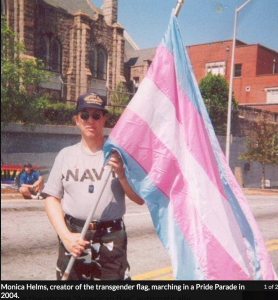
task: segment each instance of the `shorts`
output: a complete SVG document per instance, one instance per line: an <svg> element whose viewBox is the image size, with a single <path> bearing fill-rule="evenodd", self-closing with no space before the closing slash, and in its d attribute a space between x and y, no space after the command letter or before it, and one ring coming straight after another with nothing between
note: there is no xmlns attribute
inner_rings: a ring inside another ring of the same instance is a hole
<svg viewBox="0 0 278 300"><path fill-rule="evenodd" d="M28 188L31 194L33 195L37 195L37 193L38 189L36 189L29 187L31 188ZM32 197L23 195L23 198L26 199L32 199ZM19 187L18 191L20 189Z"/></svg>
<svg viewBox="0 0 278 300"><path fill-rule="evenodd" d="M91 242L90 243L79 257L75 259L74 265L70 273L68 280L77 280L81 281L85 280L130 280L129 274L129 265L127 259L127 237L123 220L120 227L113 229L109 228L109 232L105 229L93 230L89 230L86 235L85 239ZM57 262L57 268L56 270L57 280L61 280L62 276L68 265L71 256L64 246L61 240L59 238L59 254ZM66 224L71 232L81 232L83 228L74 224L70 224L68 220L66 220Z"/></svg>

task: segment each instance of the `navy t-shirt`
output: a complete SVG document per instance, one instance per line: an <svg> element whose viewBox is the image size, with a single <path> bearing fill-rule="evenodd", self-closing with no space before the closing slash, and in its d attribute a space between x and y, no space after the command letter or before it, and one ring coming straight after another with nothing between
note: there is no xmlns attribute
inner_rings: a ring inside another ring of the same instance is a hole
<svg viewBox="0 0 278 300"><path fill-rule="evenodd" d="M24 171L23 172L20 177L19 182L20 187L23 184L29 184L31 185L35 183L39 178L40 177L39 173L35 171L31 171L31 173L29 174Z"/></svg>

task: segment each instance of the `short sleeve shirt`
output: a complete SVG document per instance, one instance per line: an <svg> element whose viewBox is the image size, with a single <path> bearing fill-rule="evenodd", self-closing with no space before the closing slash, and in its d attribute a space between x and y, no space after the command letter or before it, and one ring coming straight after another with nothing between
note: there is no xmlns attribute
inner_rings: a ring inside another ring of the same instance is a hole
<svg viewBox="0 0 278 300"><path fill-rule="evenodd" d="M19 181L20 187L23 184L28 184L32 185L33 184L38 180L40 176L38 172L32 170L30 174L29 174L24 171L23 172L20 176Z"/></svg>
<svg viewBox="0 0 278 300"><path fill-rule="evenodd" d="M102 186L105 172L103 167L104 161L104 154L102 150L93 153L83 147L81 142L73 146L67 147L60 151L56 158L48 180L43 191L44 193L57 198L62 199L62 206L64 213L79 219L86 220L92 208L96 203L98 194ZM122 187L118 179L113 172L110 176L94 215L93 220L100 220L104 221L117 219L122 217L125 212L125 195Z"/></svg>

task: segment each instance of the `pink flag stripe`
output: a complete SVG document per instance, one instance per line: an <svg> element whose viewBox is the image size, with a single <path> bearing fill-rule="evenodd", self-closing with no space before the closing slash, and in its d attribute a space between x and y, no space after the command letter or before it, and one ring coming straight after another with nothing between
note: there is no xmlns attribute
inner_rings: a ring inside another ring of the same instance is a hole
<svg viewBox="0 0 278 300"><path fill-rule="evenodd" d="M176 109L176 116L179 122L181 122L181 111L179 105L178 90L171 87L177 87L177 81L175 69L174 59L172 54L166 47L159 45L156 50L156 54L150 67L147 73L146 78L152 79L158 87L168 98L173 104Z"/></svg>
<svg viewBox="0 0 278 300"><path fill-rule="evenodd" d="M165 246L170 252L176 278L182 279L186 278L215 280L224 279L242 280L251 279L274 279L273 267L266 262L261 262L269 255L264 247L260 247L261 239L252 214L234 180L229 178L233 173L225 170L229 167L225 161L207 113L185 49L182 43L176 18L172 14L169 26L148 74L127 109L112 132L106 146L106 160L113 149L119 149L125 161L127 179L136 192L149 204L152 217L157 231L162 241L166 241ZM202 141L196 142L197 137Z"/></svg>
<svg viewBox="0 0 278 300"><path fill-rule="evenodd" d="M257 224L244 195L235 178L230 168L229 168L224 155L221 151L221 157L222 163L224 167L227 179L228 182L231 188L234 192L239 204L247 219L249 223L252 228L257 244L258 251L260 256L260 261L262 272L262 279L274 280L276 279L274 269L273 271L273 266L267 251L266 246Z"/></svg>
<svg viewBox="0 0 278 300"><path fill-rule="evenodd" d="M192 102L191 102L180 88L171 84L168 85L169 81L167 77L176 77L175 70L174 59L172 53L167 49L160 45L160 54L163 55L163 61L167 61L167 68L168 72L163 73L159 68L161 68L161 56L159 58L159 60L152 64L153 68L150 68L147 76L154 81L158 88L170 98L172 103L181 106L177 108L177 114L181 111L192 111L192 109L187 110L189 105L195 111L195 115L190 119L191 114L185 115L181 115L178 121L182 123L187 132L192 132L192 129L202 128L199 130L195 130L195 134L201 133L204 134L205 144L201 136L195 139L188 138L188 134L184 134L188 142L192 144L192 153L197 153L198 157L195 156L207 172L211 171L210 177L214 183L216 178L218 187L222 194L227 197L220 178L217 164L214 158L213 150L212 150L203 119L199 114ZM264 267L263 273L273 274L270 267L272 266L269 257L263 249L265 246L262 239L262 247L259 247L260 259L267 257L269 259L264 261L268 267ZM252 226L257 239L261 239L261 235L258 230L251 211L248 207L243 211L254 226ZM243 195L240 197L245 198L242 193L241 189L239 187L233 188L235 182L235 178L231 174L229 184L234 192L238 190ZM210 160L211 160L213 164L212 169L209 165L209 170L203 166ZM202 152L203 149L207 149L209 155L205 156L206 151ZM222 161L223 164L228 170L226 161ZM195 120L195 124L191 121ZM200 144L197 144L199 140ZM207 145L207 148L203 146ZM219 152L222 153L221 149ZM157 60L158 56L156 56Z"/></svg>
<svg viewBox="0 0 278 300"><path fill-rule="evenodd" d="M125 124L118 122L111 134L112 139L115 139L121 148L129 154L148 174L149 179L167 196L171 203L174 217L179 225L184 235L196 256L203 273L206 278L215 279L227 279L232 278L236 280L248 280L250 278L232 257L228 254L226 250L211 233L200 218L191 197L188 197L188 185L181 172L175 157L171 153L152 132L147 124L139 117L127 108L124 113ZM128 129L124 135L119 132L123 132L123 126ZM226 264L217 264L218 259ZM140 147L131 146L136 145L134 138ZM195 218L190 218L187 216L195 216ZM204 244L204 249L199 246ZM152 154L151 149L155 150ZM216 252L219 259L216 258Z"/></svg>
<svg viewBox="0 0 278 300"><path fill-rule="evenodd" d="M160 45L159 50L160 56L156 55L146 77L153 81L156 85L167 97L173 104L176 110L178 122L181 122L184 133L184 138L188 146L189 150L206 172L212 182L216 185L223 196L227 199L222 183L219 172L210 141L205 128L204 120L190 100L183 91L177 84L173 84L173 77L176 81L175 65L172 53L166 48ZM159 69L165 64L167 65L167 72ZM188 113L180 115L180 111Z"/></svg>
<svg viewBox="0 0 278 300"><path fill-rule="evenodd" d="M186 144L182 138L176 144L176 137L181 137L182 133L181 125L175 117L175 110L173 105L169 100L157 87L151 80L145 78L140 87L136 95L127 108L132 111L140 117L145 123L149 124L149 128L154 134L169 150L177 160L180 169L186 181L190 182L189 189L189 195L197 200L194 204L199 214L209 230L246 271L249 275L252 272L246 252L246 244L229 203L221 194L217 188L211 181L203 169L188 150ZM152 108L148 110L141 108L148 107L152 98ZM198 176L192 176L192 171L188 170L193 170ZM229 243L230 240L234 240L234 243ZM190 116L194 113L188 112ZM139 97L140 101L136 98ZM170 132L169 127L172 129Z"/></svg>

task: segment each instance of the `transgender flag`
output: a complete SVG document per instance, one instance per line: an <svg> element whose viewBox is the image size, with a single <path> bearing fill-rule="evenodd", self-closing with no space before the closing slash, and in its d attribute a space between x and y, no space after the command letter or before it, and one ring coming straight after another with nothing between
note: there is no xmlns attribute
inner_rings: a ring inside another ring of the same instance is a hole
<svg viewBox="0 0 278 300"><path fill-rule="evenodd" d="M106 158L114 148L120 153L124 162L127 179L134 190L148 205L155 228L163 244L170 255L175 279L182 280L275 280L275 273L262 237L243 193L237 183L229 167L221 150L203 101L186 52L181 37L176 17L172 14L169 26L161 45L158 47L152 64L140 87L111 133L105 145Z"/></svg>

